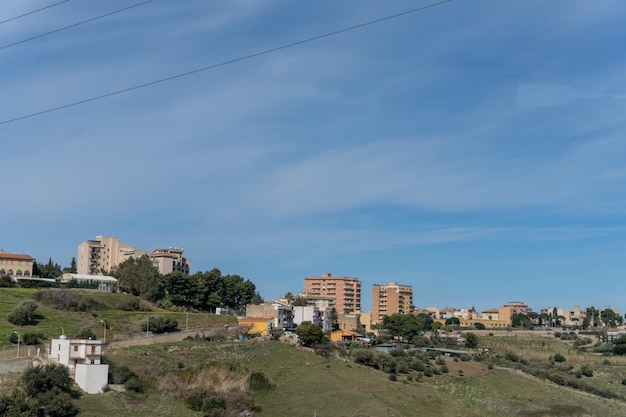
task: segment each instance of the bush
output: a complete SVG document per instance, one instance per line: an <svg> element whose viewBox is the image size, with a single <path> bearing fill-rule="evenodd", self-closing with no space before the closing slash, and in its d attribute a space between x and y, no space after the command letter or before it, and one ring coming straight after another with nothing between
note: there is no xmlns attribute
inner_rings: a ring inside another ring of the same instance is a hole
<svg viewBox="0 0 626 417"><path fill-rule="evenodd" d="M589 365L583 365L580 369L581 374L587 377L593 377L593 371Z"/></svg>
<svg viewBox="0 0 626 417"><path fill-rule="evenodd" d="M432 368L425 368L423 372L423 375L427 377L432 377L434 374L434 372Z"/></svg>
<svg viewBox="0 0 626 417"><path fill-rule="evenodd" d="M418 359L416 359L412 361L411 360L410 365L411 369L415 370L416 371L424 371L425 367L424 363Z"/></svg>
<svg viewBox="0 0 626 417"><path fill-rule="evenodd" d="M486 327L485 326L483 323L475 323L474 326L477 330L485 330Z"/></svg>
<svg viewBox="0 0 626 417"><path fill-rule="evenodd" d="M156 334L176 331L178 324L177 320L169 317L163 316L159 316L155 317L149 317L148 321L142 323L142 331L146 332L151 331Z"/></svg>
<svg viewBox="0 0 626 417"><path fill-rule="evenodd" d="M553 359L556 363L557 362L561 363L566 361L566 360L565 356L559 353L555 353L557 354L554 354Z"/></svg>
<svg viewBox="0 0 626 417"><path fill-rule="evenodd" d="M394 373L389 374L389 377L388 377L390 381L395 381L393 382L397 381L397 375Z"/></svg>
<svg viewBox="0 0 626 417"><path fill-rule="evenodd" d="M82 296L75 292L70 290L59 290L47 289L36 292L33 296L36 300L50 305L56 309L81 312L88 311L98 304L97 303L94 298L87 296Z"/></svg>
<svg viewBox="0 0 626 417"><path fill-rule="evenodd" d="M13 308L12 312L8 315L7 320L11 323L19 326L35 324L36 323L35 316L35 312L38 307L36 303L31 301L24 301Z"/></svg>
<svg viewBox="0 0 626 417"><path fill-rule="evenodd" d="M124 383L125 390L140 393L144 391L144 386L141 380L136 376L134 376L130 378Z"/></svg>
<svg viewBox="0 0 626 417"><path fill-rule="evenodd" d="M22 342L26 345L36 345L41 343L46 339L45 335L41 332L28 332L23 335L23 339Z"/></svg>
<svg viewBox="0 0 626 417"><path fill-rule="evenodd" d="M77 333L76 338L81 339L85 339L89 340L90 339L94 339L94 341L97 337L90 328L84 328L86 329L82 329Z"/></svg>
<svg viewBox="0 0 626 417"><path fill-rule="evenodd" d="M519 356L513 352L509 351L508 350L505 354L505 358L513 362L519 362L520 360Z"/></svg>
<svg viewBox="0 0 626 417"><path fill-rule="evenodd" d="M227 406L225 398L209 390L200 389L196 389L188 394L185 402L193 411L200 411L211 417L219 417L223 416Z"/></svg>
<svg viewBox="0 0 626 417"><path fill-rule="evenodd" d="M0 276L0 288L11 288L16 286L16 284L11 277L7 275L2 275L4 276Z"/></svg>
<svg viewBox="0 0 626 417"><path fill-rule="evenodd" d="M274 389L274 385L269 379L263 371L254 371L249 375L248 380L248 389L255 391L259 391L266 392L270 391Z"/></svg>
<svg viewBox="0 0 626 417"><path fill-rule="evenodd" d="M441 366L440 369L441 373L445 374L449 373L449 370L447 366L445 365Z"/></svg>
<svg viewBox="0 0 626 417"><path fill-rule="evenodd" d="M129 297L131 298L124 299L119 301L117 305L117 309L125 311L139 311L141 310L139 298L137 297Z"/></svg>
<svg viewBox="0 0 626 417"><path fill-rule="evenodd" d="M557 373L553 373L553 374L548 375L548 379L553 382L559 385L566 385L566 381L565 379L562 375Z"/></svg>

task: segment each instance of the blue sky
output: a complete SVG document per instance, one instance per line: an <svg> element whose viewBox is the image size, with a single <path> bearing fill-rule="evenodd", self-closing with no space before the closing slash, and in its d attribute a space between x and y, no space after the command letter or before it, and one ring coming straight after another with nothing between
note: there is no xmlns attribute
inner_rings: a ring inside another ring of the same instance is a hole
<svg viewBox="0 0 626 417"><path fill-rule="evenodd" d="M0 147L3 202L0 206L0 248L68 265L80 242L99 235L114 236L138 248L183 247L195 271L215 268L251 279L266 299L302 290L304 276L329 272L363 280L363 310L370 310L372 284L395 281L415 287L414 305L485 309L518 299L537 310L550 306L621 306L626 283L626 39L626 4L622 1L455 1L311 42L88 103L8 123L2 122L254 54L430 4L412 1L153 1L109 17L9 47L4 46L141 2L74 0L0 25ZM53 1L1 1L0 21L46 6Z"/></svg>

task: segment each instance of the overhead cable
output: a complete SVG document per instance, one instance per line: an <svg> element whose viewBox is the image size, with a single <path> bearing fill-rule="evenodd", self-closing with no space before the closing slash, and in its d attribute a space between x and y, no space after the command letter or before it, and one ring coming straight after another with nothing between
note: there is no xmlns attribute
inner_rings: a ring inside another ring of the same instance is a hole
<svg viewBox="0 0 626 417"><path fill-rule="evenodd" d="M327 33L258 52L207 66L175 75L141 84L74 102L6 120L0 121L0 125L6 124L76 106L129 92L135 90L169 81L231 64L304 44L350 31L420 11L450 2L453 0L444 0L438 2L392 15L370 21Z"/></svg>
<svg viewBox="0 0 626 417"><path fill-rule="evenodd" d="M56 33L88 23L97 20L119 13L129 10L154 1L155 0L147 0L140 3L135 4L122 9L111 12L86 20L67 26L48 32L38 35L19 41L8 44L0 47L0 51L1 50L17 45L36 39Z"/></svg>
<svg viewBox="0 0 626 417"><path fill-rule="evenodd" d="M8 19L1 21L0 20L0 24L3 24L23 17L48 9L67 2L72 1L70 0L64 0L59 2L37 9Z"/></svg>

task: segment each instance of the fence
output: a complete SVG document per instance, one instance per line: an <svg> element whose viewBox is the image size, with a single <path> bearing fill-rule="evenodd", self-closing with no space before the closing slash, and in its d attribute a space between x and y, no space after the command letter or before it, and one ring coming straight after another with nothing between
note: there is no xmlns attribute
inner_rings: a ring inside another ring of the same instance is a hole
<svg viewBox="0 0 626 417"><path fill-rule="evenodd" d="M28 358L43 357L47 355L47 345L41 344L39 345L20 345L18 353L17 346L12 349L0 351L0 360L6 360L18 358Z"/></svg>

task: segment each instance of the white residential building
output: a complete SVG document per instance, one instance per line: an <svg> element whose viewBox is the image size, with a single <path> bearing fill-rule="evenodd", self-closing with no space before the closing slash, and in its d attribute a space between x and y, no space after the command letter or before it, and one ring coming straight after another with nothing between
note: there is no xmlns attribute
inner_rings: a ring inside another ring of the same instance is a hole
<svg viewBox="0 0 626 417"><path fill-rule="evenodd" d="M57 339L52 339L51 344L49 359L69 367L75 381L80 388L87 393L92 394L101 393L108 382L108 372L109 366L101 363L103 340L68 339L65 335L62 335Z"/></svg>

